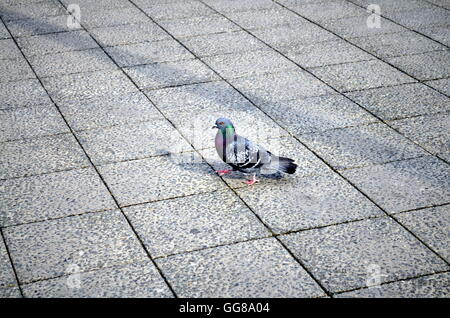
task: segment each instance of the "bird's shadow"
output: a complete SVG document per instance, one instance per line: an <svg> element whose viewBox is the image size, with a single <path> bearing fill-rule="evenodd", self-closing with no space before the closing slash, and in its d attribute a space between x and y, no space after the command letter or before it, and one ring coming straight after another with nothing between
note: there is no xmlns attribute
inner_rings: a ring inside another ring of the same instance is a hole
<svg viewBox="0 0 450 318"><path fill-rule="evenodd" d="M200 175L221 177L225 179L240 180L248 179L252 174L239 171L231 171L231 173L221 176L216 172L217 170L228 169L232 168L219 159L213 159L199 156L194 152L172 153L169 152L169 160L181 168ZM266 173L256 172L256 177L273 180L279 180L284 178L283 173L277 171L272 173Z"/></svg>

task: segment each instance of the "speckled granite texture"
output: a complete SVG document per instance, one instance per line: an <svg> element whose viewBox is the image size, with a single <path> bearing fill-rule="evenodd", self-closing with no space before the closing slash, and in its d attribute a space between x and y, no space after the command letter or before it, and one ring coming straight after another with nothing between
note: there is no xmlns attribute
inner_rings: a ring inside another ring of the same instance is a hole
<svg viewBox="0 0 450 318"><path fill-rule="evenodd" d="M24 1L0 0L0 298L34 297L450 297L450 97L450 4L440 0L97 0L52 0ZM232 119L238 132L278 155L294 158L299 167L295 175L261 174L259 183L248 187L241 172L220 176L214 171L227 168L215 152L213 122L223 115ZM79 22L67 14L67 5L79 4ZM366 11L369 4L379 4L381 12L379 19Z"/></svg>

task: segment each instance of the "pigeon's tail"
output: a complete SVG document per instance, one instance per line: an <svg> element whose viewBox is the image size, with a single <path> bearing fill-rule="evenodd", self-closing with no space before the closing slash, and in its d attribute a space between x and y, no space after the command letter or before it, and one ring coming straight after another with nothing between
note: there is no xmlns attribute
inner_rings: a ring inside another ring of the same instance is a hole
<svg viewBox="0 0 450 318"><path fill-rule="evenodd" d="M294 174L296 172L297 166L292 159L284 157L279 157L278 160L278 170L282 172L290 174Z"/></svg>

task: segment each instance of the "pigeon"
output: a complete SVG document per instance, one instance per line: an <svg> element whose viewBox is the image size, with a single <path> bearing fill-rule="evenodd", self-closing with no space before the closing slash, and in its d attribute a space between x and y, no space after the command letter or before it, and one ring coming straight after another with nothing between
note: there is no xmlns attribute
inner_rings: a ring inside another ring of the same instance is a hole
<svg viewBox="0 0 450 318"><path fill-rule="evenodd" d="M218 154L221 159L232 167L232 169L222 170L215 171L221 176L230 173L233 171L240 171L246 174L253 174L252 179L245 182L249 185L259 182L256 178L256 173L262 170L275 171L291 174L295 173L297 166L291 158L279 157L273 154L262 147L241 136L237 135L233 124L229 118L220 118L216 120L215 124L212 128L218 129L215 139L215 146Z"/></svg>

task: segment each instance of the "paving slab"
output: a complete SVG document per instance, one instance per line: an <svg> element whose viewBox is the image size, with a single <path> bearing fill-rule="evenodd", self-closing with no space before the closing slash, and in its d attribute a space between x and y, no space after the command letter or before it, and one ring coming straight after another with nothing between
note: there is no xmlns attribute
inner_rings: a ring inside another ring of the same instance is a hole
<svg viewBox="0 0 450 318"><path fill-rule="evenodd" d="M197 56L207 56L231 53L235 53L269 48L264 43L244 31L238 31L236 32L231 32L207 35L189 38L181 38L180 40Z"/></svg>
<svg viewBox="0 0 450 318"><path fill-rule="evenodd" d="M310 71L330 85L342 92L372 88L407 83L415 82L416 80L391 66L379 60L370 60L368 61L364 61L352 63L311 68Z"/></svg>
<svg viewBox="0 0 450 318"><path fill-rule="evenodd" d="M151 42L147 42L135 44L117 46L105 48L107 52L120 66L130 66L142 64L150 64L160 62L168 62L191 59L196 58L180 44L174 40L162 40L164 41Z"/></svg>
<svg viewBox="0 0 450 318"><path fill-rule="evenodd" d="M338 19L356 16L366 16L368 15L366 10L358 6L346 1L325 1L323 2L319 1L316 3L310 2L304 3L300 2L296 5L289 5L288 7L295 12L304 17L315 22L320 23L334 19Z"/></svg>
<svg viewBox="0 0 450 318"><path fill-rule="evenodd" d="M428 275L423 277L390 283L372 287L357 290L336 295L333 297L344 298L448 298L450 295L450 289L448 282L450 279L450 272Z"/></svg>
<svg viewBox="0 0 450 318"><path fill-rule="evenodd" d="M253 76L262 73L270 73L279 72L285 70L294 70L298 68L298 66L291 62L280 54L272 50L256 50L258 51L253 51L235 54L218 55L212 57L204 58L203 61L226 79L229 79L248 76Z"/></svg>
<svg viewBox="0 0 450 318"><path fill-rule="evenodd" d="M244 134L255 142L271 138L289 134L262 112L255 107L247 100L229 85L224 82L219 81L217 82L212 82L151 91L145 91L150 98L164 114L176 127L187 140L197 149L209 148L214 146L214 140L217 130L210 129L218 117L228 116L234 123L239 132L241 127L245 127ZM191 118L187 122L186 118Z"/></svg>
<svg viewBox="0 0 450 318"><path fill-rule="evenodd" d="M324 29L310 22L306 22L293 25L284 25L268 29L256 30L251 31L255 36L272 47L278 48L289 45L302 45L325 41L334 40L338 39L336 36Z"/></svg>
<svg viewBox="0 0 450 318"><path fill-rule="evenodd" d="M21 283L24 283L56 277L65 276L78 272L87 271L146 260L148 257L120 211L110 211L100 212L41 222L21 225L5 228L4 232L14 265Z"/></svg>
<svg viewBox="0 0 450 318"><path fill-rule="evenodd" d="M117 208L111 196L102 182L95 170L91 168L86 168L54 173L38 176L6 180L0 181L0 202L3 212L0 216L0 222L1 226L8 226L57 218L84 213Z"/></svg>
<svg viewBox="0 0 450 318"><path fill-rule="evenodd" d="M384 215L383 212L340 177L330 173L297 178L292 181L284 181L268 184L263 180L254 188L244 187L237 190L238 194L261 219L276 233L283 233L356 220L364 219L370 217Z"/></svg>
<svg viewBox="0 0 450 318"><path fill-rule="evenodd" d="M403 26L417 30L419 30L424 27L437 25L438 26L448 25L450 21L448 14L448 10L442 8L434 7L428 8L421 8L414 10L403 11L397 12L390 12L384 13L387 17L391 19L397 23Z"/></svg>
<svg viewBox="0 0 450 318"><path fill-rule="evenodd" d="M117 163L106 165L99 167L100 174L101 174L121 206L123 206L184 196L201 193L212 192L224 187L224 185L208 165L203 162L199 156L194 153L170 156L163 156Z"/></svg>
<svg viewBox="0 0 450 318"><path fill-rule="evenodd" d="M63 32L19 38L17 41L19 46L27 57L36 55L51 54L78 50L82 50L94 48L99 48L96 43L88 33L82 30L77 31Z"/></svg>
<svg viewBox="0 0 450 318"><path fill-rule="evenodd" d="M326 161L335 168L340 170L345 169L364 166L405 159L414 158L427 155L425 151L399 134L395 131L384 124L375 124L370 124L372 125L344 128L318 133L307 134L300 136L300 139Z"/></svg>
<svg viewBox="0 0 450 318"><path fill-rule="evenodd" d="M409 56L394 57L386 60L408 74L420 80L427 80L445 78L450 77L450 51L439 51L437 52L431 52Z"/></svg>
<svg viewBox="0 0 450 318"><path fill-rule="evenodd" d="M334 92L331 88L316 78L304 71L300 70L294 71L287 71L280 73L270 74L266 74L250 77L241 78L230 81L232 85L236 88L251 100L258 105L264 103L276 102L282 100L288 100L329 94Z"/></svg>
<svg viewBox="0 0 450 318"><path fill-rule="evenodd" d="M111 95L89 98L78 100L69 100L59 103L58 106L71 128L76 131L99 128L104 128L117 125L126 124L130 124L154 120L160 120L164 118L143 93L138 92L119 95Z"/></svg>
<svg viewBox="0 0 450 318"><path fill-rule="evenodd" d="M65 14L65 9L58 1L54 0L44 0L39 2L30 4L18 4L13 6L5 4L2 4L2 9L0 15L2 19L7 21L28 18L38 19L39 18L49 16L55 16Z"/></svg>
<svg viewBox="0 0 450 318"><path fill-rule="evenodd" d="M36 3L43 1L41 0L4 0L3 3L3 4L6 8L8 7L12 7L16 5L24 5Z"/></svg>
<svg viewBox="0 0 450 318"><path fill-rule="evenodd" d="M226 33L241 30L239 26L238 26L221 15L217 14L213 14L213 15L196 17L181 19L161 21L159 22L161 26L165 28L170 34L179 39L185 37L190 37L218 33Z"/></svg>
<svg viewBox="0 0 450 318"><path fill-rule="evenodd" d="M23 57L15 59L9 60L0 60L0 84L5 82L18 81L26 79L32 79L36 77L32 70L26 61Z"/></svg>
<svg viewBox="0 0 450 318"><path fill-rule="evenodd" d="M449 174L448 165L435 157L428 156L419 158L401 161L368 167L343 171L342 174L384 209L389 213L393 213L448 203L450 198L449 191Z"/></svg>
<svg viewBox="0 0 450 318"><path fill-rule="evenodd" d="M62 134L53 136L41 137L33 139L4 142L0 148L0 153L2 159L0 163L1 167L0 179L14 178L70 169L76 168L87 167L89 162L85 155L73 136L69 134Z"/></svg>
<svg viewBox="0 0 450 318"><path fill-rule="evenodd" d="M97 49L92 49L77 51L57 53L58 54L49 54L29 57L29 60L33 68L39 77L41 78L60 75L65 75L74 73L91 72L101 70L108 70L112 71L117 69L117 67L105 53L99 48Z"/></svg>
<svg viewBox="0 0 450 318"><path fill-rule="evenodd" d="M86 28L89 29L101 27L108 27L121 25L146 23L150 20L144 13L134 6L129 6L131 7L111 10L108 8L93 11L91 10L84 10L81 6L81 25Z"/></svg>
<svg viewBox="0 0 450 318"><path fill-rule="evenodd" d="M20 139L51 135L69 132L69 129L54 105L49 106L24 107L0 110L0 142L15 140Z"/></svg>
<svg viewBox="0 0 450 318"><path fill-rule="evenodd" d="M82 12L87 11L91 12L92 11L103 10L106 8L110 10L117 9L128 8L133 7L133 4L130 2L119 0L77 0L77 4L79 5ZM73 3L72 0L62 0L63 5L67 7L69 5Z"/></svg>
<svg viewBox="0 0 450 318"><path fill-rule="evenodd" d="M1 21L0 23L0 38L3 39L9 38L11 37L8 31L5 26Z"/></svg>
<svg viewBox="0 0 450 318"><path fill-rule="evenodd" d="M327 288L333 292L344 291L350 289L364 287L372 284L389 282L449 269L448 265L396 222L387 217L372 219L337 225L295 233L279 237L287 246L303 263L310 272Z"/></svg>
<svg viewBox="0 0 450 318"><path fill-rule="evenodd" d="M366 124L378 121L377 119L359 106L341 95L334 94L276 102L271 102L257 105L289 131L298 136L307 133L324 131L333 129Z"/></svg>
<svg viewBox="0 0 450 318"><path fill-rule="evenodd" d="M348 39L354 37L368 36L387 33L393 33L407 31L407 29L386 19L382 17L380 19L380 28L372 27L368 27L367 20L368 22L368 16L357 16L355 17L349 17L340 19L336 19L322 22L322 26L326 29L344 38Z"/></svg>
<svg viewBox="0 0 450 318"><path fill-rule="evenodd" d="M204 248L268 236L270 233L257 218L239 199L232 191L226 190L157 202L125 208L124 211L149 251L152 257L161 257Z"/></svg>
<svg viewBox="0 0 450 318"><path fill-rule="evenodd" d="M146 261L123 266L117 266L84 273L74 274L70 276L46 280L24 285L23 288L25 297L32 298L160 298L173 297L172 293L153 264L149 261Z"/></svg>
<svg viewBox="0 0 450 318"><path fill-rule="evenodd" d="M125 72L136 82L140 89L148 88L155 89L173 86L191 84L216 80L220 79L216 74L199 60L195 59L196 60L190 60L171 62L164 62L125 68Z"/></svg>
<svg viewBox="0 0 450 318"><path fill-rule="evenodd" d="M206 0L202 1L216 10L222 13L228 14L228 13L244 11L253 11L266 9L279 8L277 4L272 1L268 0L261 0L257 1L247 0Z"/></svg>
<svg viewBox="0 0 450 318"><path fill-rule="evenodd" d="M448 49L445 46L417 33L410 31L404 32L386 34L382 34L374 36L354 38L349 39L350 42L381 58L409 55L434 51L444 50Z"/></svg>
<svg viewBox="0 0 450 318"><path fill-rule="evenodd" d="M228 12L226 16L246 30L260 29L271 28L284 25L288 25L305 24L307 21L296 14L286 9L277 7L272 9L253 11L241 11L229 13Z"/></svg>
<svg viewBox="0 0 450 318"><path fill-rule="evenodd" d="M18 20L6 21L5 22L12 35L16 38L54 33L81 30L81 26L70 24L71 27L69 29L68 23L69 15L60 15L58 16L54 16L37 19L31 18L27 18Z"/></svg>
<svg viewBox="0 0 450 318"><path fill-rule="evenodd" d="M397 214L395 218L427 244L440 255L448 261L450 260L450 252L449 248L450 244L450 238L448 234L448 230L450 226L450 205L446 205Z"/></svg>
<svg viewBox="0 0 450 318"><path fill-rule="evenodd" d="M450 162L450 151L447 151L437 154L438 157L446 161L447 163Z"/></svg>
<svg viewBox="0 0 450 318"><path fill-rule="evenodd" d="M187 151L192 151L192 148L173 127L166 119L160 119L147 122L138 123L134 123L130 125L118 125L108 128L97 129L84 131L77 133L80 142L90 158L95 165L100 165L115 162L135 159L139 159L152 156L165 155L171 153Z"/></svg>
<svg viewBox="0 0 450 318"><path fill-rule="evenodd" d="M134 2L136 6L140 7L144 7L153 5L158 4L164 4L181 2L185 2L187 0L133 0L133 4Z"/></svg>
<svg viewBox="0 0 450 318"><path fill-rule="evenodd" d="M20 51L15 43L12 39L2 39L4 40L0 40L0 45L1 49L0 54L0 60L7 59L17 59L22 58L22 55Z"/></svg>
<svg viewBox="0 0 450 318"><path fill-rule="evenodd" d="M0 275L0 291L4 288L10 288L18 284L17 283L15 276L6 247L2 239L1 238L0 243L0 270L1 268Z"/></svg>
<svg viewBox="0 0 450 318"><path fill-rule="evenodd" d="M307 68L329 65L346 63L362 61L374 59L374 57L360 49L340 39L338 40L321 42L309 44L304 44L290 45L280 48L280 51L295 62L304 67Z"/></svg>
<svg viewBox="0 0 450 318"><path fill-rule="evenodd" d="M326 294L279 243L273 238L269 238L230 245L183 254L160 259L156 261L179 297L192 297L196 298L211 297L315 297Z"/></svg>
<svg viewBox="0 0 450 318"><path fill-rule="evenodd" d="M5 288L0 288L0 297L3 298L22 298L22 296L18 287L7 287Z"/></svg>
<svg viewBox="0 0 450 318"><path fill-rule="evenodd" d="M150 21L145 23L129 25L122 25L110 27L97 28L89 30L90 34L97 40L100 45L105 47L110 46L139 43L144 42L150 42L169 39L169 35L156 24Z"/></svg>
<svg viewBox="0 0 450 318"><path fill-rule="evenodd" d="M137 88L122 71L97 71L93 72L62 75L53 77L45 78L42 81L44 86L52 98L59 104L67 101L104 96L106 95L111 96L123 95L129 93L136 92Z"/></svg>
<svg viewBox="0 0 450 318"><path fill-rule="evenodd" d="M366 8L372 0L132 0L79 0L82 26L73 27L65 8L72 0L3 0L0 6L0 146L0 225L20 281L3 286L3 270L0 274L0 297L326 297L332 295L406 297L413 294L428 297L448 297L445 274L450 271L447 239L449 192L449 125L448 5L444 0L377 0L382 15L403 25L381 18L381 28L369 27L370 14ZM293 176L263 169L252 188L244 182L249 176L237 171L220 177L214 170L230 168L215 152L213 124L218 117L230 117L240 134L278 155L293 158L299 167ZM292 253L278 242L287 235ZM162 272L151 263L146 250L155 257ZM380 286L372 286L377 272L381 275ZM2 247L0 243L0 268L2 264Z"/></svg>
<svg viewBox="0 0 450 318"><path fill-rule="evenodd" d="M29 79L12 82L0 83L0 109L11 109L20 107L37 106L49 106L53 105L45 90L37 79Z"/></svg>
<svg viewBox="0 0 450 318"><path fill-rule="evenodd" d="M422 84L415 83L389 87L385 87L346 93L349 98L358 103L368 110L384 120L388 120L399 119L407 117L445 112L450 110L450 100L438 92Z"/></svg>
<svg viewBox="0 0 450 318"><path fill-rule="evenodd" d="M199 1L185 0L187 1L169 3L155 4L150 5L141 7L144 12L154 19L158 21L176 19L205 16L215 14L215 12L205 5Z"/></svg>
<svg viewBox="0 0 450 318"><path fill-rule="evenodd" d="M429 2L443 8L450 9L450 5L447 0L428 0L428 2Z"/></svg>
<svg viewBox="0 0 450 318"><path fill-rule="evenodd" d="M444 152L449 150L450 142L450 112L445 113L426 116L422 116L390 122L390 125L397 129L406 136L419 144L434 154Z"/></svg>
<svg viewBox="0 0 450 318"><path fill-rule="evenodd" d="M260 140L256 140L247 135L244 135L253 141L268 150L275 155L286 157L293 159L299 167L294 175L282 174L272 170L265 170L257 175L260 180L262 185L269 184L281 184L288 187L292 184L306 176L313 175L321 175L330 173L331 171L324 163L308 150L300 143L292 137L283 137L275 138L273 137ZM208 148L200 152L207 162L213 166L215 170L219 170L230 169L230 166L223 162L218 155L215 148ZM244 181L252 176L236 171L228 175L222 176L223 180L232 188L247 188L248 186Z"/></svg>
<svg viewBox="0 0 450 318"><path fill-rule="evenodd" d="M450 96L450 78L446 78L448 79L444 79L427 81L424 83L432 87L442 93L448 96Z"/></svg>
<svg viewBox="0 0 450 318"><path fill-rule="evenodd" d="M439 42L445 45L450 46L450 27L448 26L436 26L438 27L420 28L419 32L433 39L434 40Z"/></svg>
<svg viewBox="0 0 450 318"><path fill-rule="evenodd" d="M427 8L434 7L429 3L432 1L412 0L378 0L376 4L380 6L381 10L381 14L388 12L406 11L416 9ZM362 7L367 8L367 6L374 2L371 0L348 0L351 2Z"/></svg>

